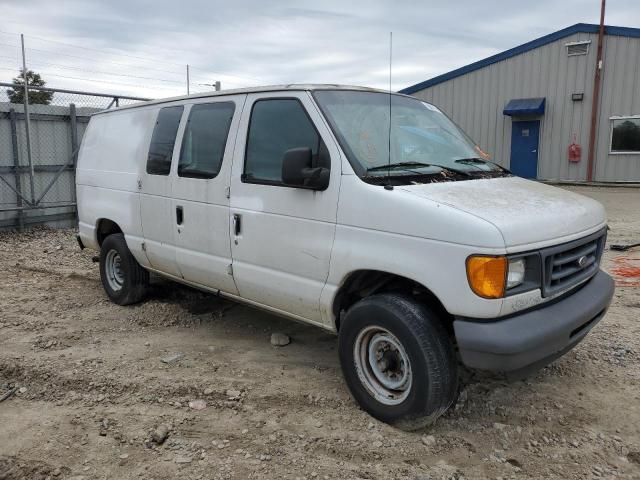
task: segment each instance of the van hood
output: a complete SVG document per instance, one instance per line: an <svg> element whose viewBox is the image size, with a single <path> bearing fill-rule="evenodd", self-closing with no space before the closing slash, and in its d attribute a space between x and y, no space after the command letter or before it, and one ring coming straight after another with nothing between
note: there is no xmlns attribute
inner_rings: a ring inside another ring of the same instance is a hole
<svg viewBox="0 0 640 480"><path fill-rule="evenodd" d="M396 188L438 203L466 212L491 223L501 232L507 248L549 241L582 233L605 225L606 215L603 206L598 202L589 198L563 189L516 177L497 178L401 186Z"/></svg>

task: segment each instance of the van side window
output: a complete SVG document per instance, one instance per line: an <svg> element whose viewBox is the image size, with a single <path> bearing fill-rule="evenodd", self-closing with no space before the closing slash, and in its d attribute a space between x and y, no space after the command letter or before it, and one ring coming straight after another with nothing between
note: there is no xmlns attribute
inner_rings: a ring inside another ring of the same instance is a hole
<svg viewBox="0 0 640 480"><path fill-rule="evenodd" d="M219 102L221 103L196 104L191 109L183 138L178 169L178 176L187 177L209 179L214 178L219 172L235 107L234 102Z"/></svg>
<svg viewBox="0 0 640 480"><path fill-rule="evenodd" d="M329 153L300 101L296 99L267 99L256 101L253 106L247 139L244 170L242 181L246 183L259 183L277 185L282 184L282 164L284 155L287 150L295 148L308 147L312 149L312 166L330 166Z"/></svg>
<svg viewBox="0 0 640 480"><path fill-rule="evenodd" d="M146 173L157 175L168 175L170 171L173 150L179 125L183 110L183 106L172 106L160 109L152 135L146 168Z"/></svg>

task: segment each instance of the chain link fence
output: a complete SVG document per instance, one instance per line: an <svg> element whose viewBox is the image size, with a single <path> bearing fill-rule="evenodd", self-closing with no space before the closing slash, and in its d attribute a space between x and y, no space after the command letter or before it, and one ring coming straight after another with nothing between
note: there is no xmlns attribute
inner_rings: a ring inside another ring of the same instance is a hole
<svg viewBox="0 0 640 480"><path fill-rule="evenodd" d="M0 229L19 228L35 224L68 225L75 222L76 213L75 184L75 168L79 146L91 114L98 111L148 100L141 98L30 86L25 96L24 86L0 82Z"/></svg>

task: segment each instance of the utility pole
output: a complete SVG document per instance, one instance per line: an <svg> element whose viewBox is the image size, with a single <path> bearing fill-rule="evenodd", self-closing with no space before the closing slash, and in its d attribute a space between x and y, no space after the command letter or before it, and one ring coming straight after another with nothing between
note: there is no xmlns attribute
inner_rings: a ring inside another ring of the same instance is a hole
<svg viewBox="0 0 640 480"><path fill-rule="evenodd" d="M187 63L186 68L186 75L187 91L187 95L191 94L190 93L190 79L189 66Z"/></svg>
<svg viewBox="0 0 640 480"><path fill-rule="evenodd" d="M606 0L601 0L601 11L598 37L597 54L592 101L588 155L587 176L587 182L593 181L595 158L595 152L596 132L598 120L601 77L603 65L603 60L602 55L604 35L604 28L605 8Z"/></svg>
<svg viewBox="0 0 640 480"><path fill-rule="evenodd" d="M26 137L27 157L30 170L30 179L31 203L35 206L34 175L34 169L32 161L32 157L30 135L30 124L29 105L26 62L24 37L21 33L22 66L23 64L24 100L25 130Z"/></svg>

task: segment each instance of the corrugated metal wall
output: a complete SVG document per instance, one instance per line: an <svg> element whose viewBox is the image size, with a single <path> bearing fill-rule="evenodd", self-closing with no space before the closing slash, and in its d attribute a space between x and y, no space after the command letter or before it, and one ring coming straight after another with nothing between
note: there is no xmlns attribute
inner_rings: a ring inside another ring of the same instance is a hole
<svg viewBox="0 0 640 480"><path fill-rule="evenodd" d="M597 34L577 33L535 49L430 87L412 95L435 104L450 116L498 163L509 167L511 142L511 118L501 113L508 101L515 98L546 97L546 111L541 121L538 167L538 179L587 180L587 158L594 70L596 59ZM597 140L596 172L594 179L600 181L640 181L640 155L609 155L610 117L614 115L640 114L640 38L629 38L606 35L605 39L604 62L599 130ZM591 39L588 55L567 56L566 43ZM582 160L576 164L568 163L567 150L574 134L583 151ZM584 93L584 100L578 103L571 100L571 93Z"/></svg>
<svg viewBox="0 0 640 480"><path fill-rule="evenodd" d="M594 179L602 181L640 181L640 154L609 154L612 116L640 115L640 38L632 38L617 36L605 36L604 65L602 80L601 105L599 120L599 129L597 139L597 161Z"/></svg>
<svg viewBox="0 0 640 480"><path fill-rule="evenodd" d="M32 160L34 168L34 196L37 200L43 195L40 205L47 206L62 204L70 204L70 206L43 209L37 208L24 210L24 219L27 223L31 217L41 219L45 217L58 218L62 214L75 212L75 180L73 166L70 116L70 108L66 106L42 105L30 105L31 116L30 127ZM28 169L25 124L22 104L3 103L0 106L0 174L6 183L0 181L0 210L14 207L19 204L17 195L9 186L16 188L16 182L18 178L21 191L26 198L31 199L30 183ZM76 108L78 143L82 137L87 124L89 115L98 110L94 108ZM17 211L0 211L0 228L14 224ZM9 113L11 109L15 110L17 118L16 125L17 149L14 153ZM57 171L65 165L69 166L56 178ZM19 167L15 167L15 157L17 153Z"/></svg>

